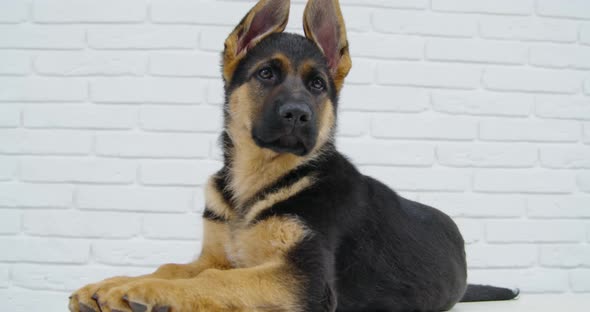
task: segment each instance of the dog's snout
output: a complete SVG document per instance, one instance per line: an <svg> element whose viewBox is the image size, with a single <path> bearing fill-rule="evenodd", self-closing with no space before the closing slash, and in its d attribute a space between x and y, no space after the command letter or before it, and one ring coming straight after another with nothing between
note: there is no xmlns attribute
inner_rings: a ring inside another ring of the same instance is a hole
<svg viewBox="0 0 590 312"><path fill-rule="evenodd" d="M307 104L303 103L286 103L280 107L278 112L279 116L283 122L294 125L302 125L306 124L311 120L313 115L312 111Z"/></svg>

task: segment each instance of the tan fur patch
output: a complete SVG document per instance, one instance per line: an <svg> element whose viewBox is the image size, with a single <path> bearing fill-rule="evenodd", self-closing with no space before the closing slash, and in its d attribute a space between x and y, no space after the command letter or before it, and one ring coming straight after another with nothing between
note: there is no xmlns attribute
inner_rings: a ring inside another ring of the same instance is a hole
<svg viewBox="0 0 590 312"><path fill-rule="evenodd" d="M309 234L305 226L295 218L276 217L261 222L251 227L238 228L233 226L230 234L230 225L205 220L203 251L198 261L187 265L164 265L159 272L151 276L156 278L135 279L129 282L109 290L105 296L101 297L101 301L108 302L108 307L124 308L127 304L121 300L123 295L128 296L129 300L147 305L149 309L162 303L171 306L174 311L214 311L227 312L242 311L301 312L302 280L295 275L291 267L286 261L286 254ZM76 310L77 297L70 304L71 309ZM232 254L233 266L227 261L227 253ZM94 302L88 297L88 302Z"/></svg>
<svg viewBox="0 0 590 312"><path fill-rule="evenodd" d="M225 81L229 83L232 79L239 62L243 57L243 56L238 57L233 55L234 52L237 48L237 35L232 34L226 43L225 48L225 52L223 58L223 76Z"/></svg>
<svg viewBox="0 0 590 312"><path fill-rule="evenodd" d="M263 265L251 268L226 270L208 270L204 272L194 281L200 287L196 293L201 297L210 299L205 303L216 308L208 311L246 311L250 312L259 311L278 312L282 311L297 312L304 310L300 305L301 295L301 282L291 272L287 265L281 262L268 262Z"/></svg>
<svg viewBox="0 0 590 312"><path fill-rule="evenodd" d="M341 50L342 56L338 66L338 68L334 76L334 81L337 91L340 92L344 85L345 79L350 71L352 67L352 60L349 52L348 41L345 47Z"/></svg>
<svg viewBox="0 0 590 312"><path fill-rule="evenodd" d="M157 306L169 306L171 311L200 311L233 312L240 311L249 312L260 311L277 312L281 311L298 312L303 310L301 306L301 283L285 263L275 262L269 262L253 268L225 270L210 269L203 272L195 278L173 280L147 279L123 285L110 290L101 300L106 311L116 310L128 310L127 305L121 298L126 296L130 302L137 302L146 306L146 311L155 311Z"/></svg>
<svg viewBox="0 0 590 312"><path fill-rule="evenodd" d="M202 251L200 257L214 264L212 267L221 268L219 267L229 268L230 266L225 250L225 246L230 242L231 238L229 224L213 222L208 220L203 220L204 224L203 237L203 242Z"/></svg>
<svg viewBox="0 0 590 312"><path fill-rule="evenodd" d="M290 72L294 73L294 69L292 65L291 60L285 55L281 53L275 53L271 58L260 61L251 67L248 73L248 76L251 76L264 65L269 63L271 61L277 61L280 63L281 71L284 72Z"/></svg>
<svg viewBox="0 0 590 312"><path fill-rule="evenodd" d="M308 76L308 75L314 68L318 67L316 62L315 62L312 60L306 60L301 64L300 63L299 68L298 70L300 74L300 76Z"/></svg>
<svg viewBox="0 0 590 312"><path fill-rule="evenodd" d="M249 207L244 222L247 224L251 223L255 217L265 210L270 208L276 204L286 200L294 196L312 185L314 182L312 177L307 176L301 179L292 185L287 187L283 188L276 192L268 195L264 198L255 203L253 206Z"/></svg>
<svg viewBox="0 0 590 312"><path fill-rule="evenodd" d="M242 268L253 267L270 262L282 262L287 253L309 233L305 226L298 220L292 217L273 217L251 225L246 224L232 229L232 239L226 247L226 252L230 260L235 267Z"/></svg>
<svg viewBox="0 0 590 312"><path fill-rule="evenodd" d="M273 56L274 61L275 60L278 60L281 64L281 65L283 72L292 73L294 73L294 69L292 64L289 58L285 55L281 53L278 53Z"/></svg>
<svg viewBox="0 0 590 312"><path fill-rule="evenodd" d="M334 131L335 121L336 117L334 111L335 107L331 100L327 100L321 109L320 116L320 127L319 131L316 145L314 149L311 154L311 157L315 158L322 155L317 155L318 150L322 148L332 137Z"/></svg>
<svg viewBox="0 0 590 312"><path fill-rule="evenodd" d="M252 130L254 117L259 110L254 109L262 105L255 105L250 85L248 84L244 84L235 90L231 95L229 101L228 113L231 120L228 131L232 139L234 138L239 139L240 132L245 132L244 134L249 136ZM241 142L236 140L231 140L236 144L240 144Z"/></svg>

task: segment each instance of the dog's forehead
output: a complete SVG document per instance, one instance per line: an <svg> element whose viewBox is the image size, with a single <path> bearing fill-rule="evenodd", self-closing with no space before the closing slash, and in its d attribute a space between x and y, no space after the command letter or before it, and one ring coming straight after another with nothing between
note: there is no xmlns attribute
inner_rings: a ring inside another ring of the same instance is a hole
<svg viewBox="0 0 590 312"><path fill-rule="evenodd" d="M294 68L300 68L312 65L315 67L327 69L327 61L321 51L313 42L302 36L294 34L284 33L272 35L262 41L249 52L246 58L246 64L253 65L262 61L275 58L280 55L281 58L288 59L290 65Z"/></svg>

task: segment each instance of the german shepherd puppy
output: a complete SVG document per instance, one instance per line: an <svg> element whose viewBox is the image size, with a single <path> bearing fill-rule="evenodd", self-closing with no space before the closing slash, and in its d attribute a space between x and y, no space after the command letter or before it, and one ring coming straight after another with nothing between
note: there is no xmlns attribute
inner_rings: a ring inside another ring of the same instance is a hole
<svg viewBox="0 0 590 312"><path fill-rule="evenodd" d="M81 288L72 295L69 306L71 312L110 312L263 311L438 311L451 309L458 301L507 300L517 296L512 290L487 286L466 285L466 261L462 236L452 220L436 209L402 198L382 183L363 175L335 149L334 138L337 116L338 96L351 67L351 61L345 27L338 0L309 0L304 15L305 36L283 33L287 24L290 0L260 0L227 38L223 55L223 74L226 98L224 109L225 129L222 135L224 167L210 179L206 191L203 249L197 261L186 265L170 264L160 267L154 274L138 277L116 277Z"/></svg>

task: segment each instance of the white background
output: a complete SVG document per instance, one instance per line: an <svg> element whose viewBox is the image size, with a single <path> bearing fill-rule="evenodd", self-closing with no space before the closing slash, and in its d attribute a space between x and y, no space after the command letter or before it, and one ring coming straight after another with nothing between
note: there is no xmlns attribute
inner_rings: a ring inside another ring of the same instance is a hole
<svg viewBox="0 0 590 312"><path fill-rule="evenodd" d="M218 59L226 35L254 3L250 1L178 0L0 0L0 307L14 311L64 311L68 293L86 283L116 274L148 272L161 263L190 261L200 250L199 218L203 207L202 187L208 175L221 166L216 140L221 124L222 89ZM521 287L527 293L590 292L590 0L342 0L355 65L342 95L338 145L359 167L411 198L439 207L454 217L466 237L471 281ZM304 1L295 1L288 30L300 32Z"/></svg>

